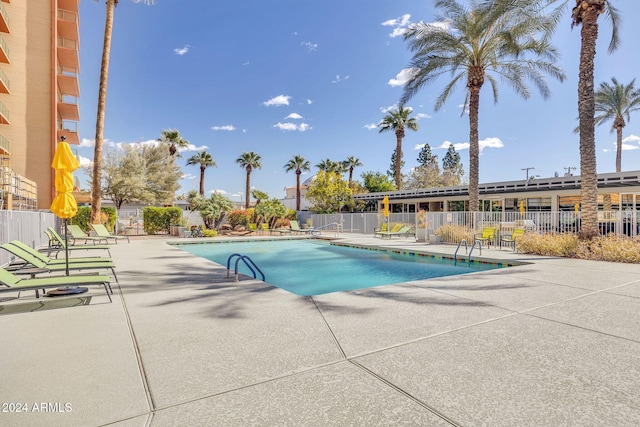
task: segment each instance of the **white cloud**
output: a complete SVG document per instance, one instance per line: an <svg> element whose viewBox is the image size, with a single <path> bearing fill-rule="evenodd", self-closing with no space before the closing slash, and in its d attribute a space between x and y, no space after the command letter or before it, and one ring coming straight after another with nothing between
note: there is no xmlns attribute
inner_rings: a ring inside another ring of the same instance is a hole
<svg viewBox="0 0 640 427"><path fill-rule="evenodd" d="M93 160L82 156L78 156L79 158L80 167L84 168L85 167L92 167L93 165Z"/></svg>
<svg viewBox="0 0 640 427"><path fill-rule="evenodd" d="M297 125L294 123L281 123L279 122L275 125L272 126L274 127L284 131L298 131L303 132L312 129L308 124L304 123Z"/></svg>
<svg viewBox="0 0 640 427"><path fill-rule="evenodd" d="M409 80L417 70L416 68L405 68L398 73L395 78L389 80L387 84L393 87L404 86Z"/></svg>
<svg viewBox="0 0 640 427"><path fill-rule="evenodd" d="M305 47L308 51L308 52L312 52L318 49L318 45L317 43L307 42L303 42L301 45Z"/></svg>
<svg viewBox="0 0 640 427"><path fill-rule="evenodd" d="M223 125L221 126L212 126L211 129L215 131L233 131L237 129L232 125Z"/></svg>
<svg viewBox="0 0 640 427"><path fill-rule="evenodd" d="M393 110L397 110L398 109L398 105L396 104L394 104L388 107L381 107L380 110L381 112L386 114L387 113ZM408 106L403 107L410 112L409 113L413 112L413 108Z"/></svg>
<svg viewBox="0 0 640 427"><path fill-rule="evenodd" d="M206 150L209 148L206 146L197 146L193 144L189 143L187 147L182 148L178 148L179 153L180 152L193 151L199 151Z"/></svg>
<svg viewBox="0 0 640 427"><path fill-rule="evenodd" d="M640 149L640 136L637 136L632 134L622 139L622 151ZM614 142L614 147L618 145ZM637 145L630 145L634 143Z"/></svg>
<svg viewBox="0 0 640 427"><path fill-rule="evenodd" d="M225 195L229 194L228 192L222 189L213 189L215 190L210 190L209 193L216 194Z"/></svg>
<svg viewBox="0 0 640 427"><path fill-rule="evenodd" d="M368 124L363 127L369 130L372 130L377 128L379 126L376 124Z"/></svg>
<svg viewBox="0 0 640 427"><path fill-rule="evenodd" d="M83 148L90 147L94 147L95 145L95 141L94 139L82 138L81 143L80 141L79 147Z"/></svg>
<svg viewBox="0 0 640 427"><path fill-rule="evenodd" d="M189 45L186 45L182 48L175 48L174 51L176 54L181 56L185 54L189 51L190 47Z"/></svg>
<svg viewBox="0 0 640 427"><path fill-rule="evenodd" d="M420 113L416 114L416 119L429 119L433 116L428 115L430 114L423 113Z"/></svg>
<svg viewBox="0 0 640 427"><path fill-rule="evenodd" d="M422 150L422 148L427 144L418 144L414 145L414 150Z"/></svg>
<svg viewBox="0 0 640 427"><path fill-rule="evenodd" d="M291 99L291 96L280 95L263 102L263 105L268 106L276 106L289 105L289 99Z"/></svg>
<svg viewBox="0 0 640 427"><path fill-rule="evenodd" d="M182 177L180 178L186 180L194 179L198 178L194 175L189 173L183 173Z"/></svg>
<svg viewBox="0 0 640 427"><path fill-rule="evenodd" d="M285 121L287 119L300 119L304 118L300 115L296 113L292 113L285 117Z"/></svg>
<svg viewBox="0 0 640 427"><path fill-rule="evenodd" d="M314 102L310 99L307 99L306 101L308 106L309 105L310 105Z"/></svg>
<svg viewBox="0 0 640 427"><path fill-rule="evenodd" d="M494 137L490 137L479 141L479 152L482 153L485 148L503 148L504 146L503 142L498 138ZM449 141L445 141L437 148L447 149L452 144L457 151L468 149L471 145L467 142L454 144Z"/></svg>
<svg viewBox="0 0 640 427"><path fill-rule="evenodd" d="M340 82L344 80L347 80L351 77L348 75L344 77L339 76L341 75L336 75L336 77L333 81L332 79L332 83L336 83Z"/></svg>
<svg viewBox="0 0 640 427"><path fill-rule="evenodd" d="M250 63L250 61L247 61L242 64L244 66L248 66Z"/></svg>
<svg viewBox="0 0 640 427"><path fill-rule="evenodd" d="M392 38L403 36L406 29L411 23L410 20L411 14L405 14L400 17L382 22L381 25L386 26L394 27L392 31L388 36Z"/></svg>

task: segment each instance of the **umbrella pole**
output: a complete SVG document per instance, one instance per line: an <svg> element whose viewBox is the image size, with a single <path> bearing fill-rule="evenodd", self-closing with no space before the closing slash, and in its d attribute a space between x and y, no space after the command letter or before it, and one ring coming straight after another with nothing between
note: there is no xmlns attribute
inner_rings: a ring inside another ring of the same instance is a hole
<svg viewBox="0 0 640 427"><path fill-rule="evenodd" d="M68 238L68 233L67 218L64 219L65 231L65 263L66 269L65 267L66 276L69 276L69 259Z"/></svg>

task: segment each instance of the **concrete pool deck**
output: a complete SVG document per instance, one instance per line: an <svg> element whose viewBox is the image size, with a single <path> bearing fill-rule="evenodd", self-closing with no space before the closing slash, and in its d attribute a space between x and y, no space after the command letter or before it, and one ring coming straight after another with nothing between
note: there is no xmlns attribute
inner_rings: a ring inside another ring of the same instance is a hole
<svg viewBox="0 0 640 427"><path fill-rule="evenodd" d="M5 426L284 426L490 425L495 426L639 426L640 422L640 266L513 254L509 249L483 249L483 258L527 262L523 266L303 298L245 276L238 284L226 279L226 269L168 244L169 239L133 238L130 244L111 245L120 284L114 286L113 304L97 286L78 296L38 300L29 292L17 300L6 301L8 293L0 294L0 360L2 365L0 425ZM423 244L402 238L380 240L369 236L340 234L340 241L452 255L456 246Z"/></svg>

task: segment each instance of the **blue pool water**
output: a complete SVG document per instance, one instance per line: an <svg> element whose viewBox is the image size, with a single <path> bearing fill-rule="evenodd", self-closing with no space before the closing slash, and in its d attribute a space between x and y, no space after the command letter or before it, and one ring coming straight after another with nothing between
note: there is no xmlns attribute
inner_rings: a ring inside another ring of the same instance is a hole
<svg viewBox="0 0 640 427"><path fill-rule="evenodd" d="M265 275L265 282L296 294L306 296L349 290L466 273L499 268L497 264L469 263L458 262L456 266L452 260L395 253L382 250L372 250L332 245L326 242L310 240L281 240L277 241L254 241L179 245L181 249L225 266L230 255L236 253L249 256ZM249 269L240 262L238 271L252 276ZM231 264L232 275L235 264L235 259Z"/></svg>

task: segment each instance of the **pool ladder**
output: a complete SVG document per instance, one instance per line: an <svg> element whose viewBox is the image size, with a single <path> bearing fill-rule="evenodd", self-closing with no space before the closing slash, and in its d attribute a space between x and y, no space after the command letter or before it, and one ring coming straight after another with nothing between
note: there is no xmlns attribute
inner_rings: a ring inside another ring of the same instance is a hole
<svg viewBox="0 0 640 427"><path fill-rule="evenodd" d="M457 262L457 255L458 251L463 243L464 243L465 247L465 254L467 253L468 249L468 244L466 240L467 239L462 239L459 243L456 250L454 254L454 266ZM475 249L476 244L478 244L480 255L482 255L482 245L481 241L477 240L472 244L471 250L469 251L468 258L468 262L471 262L471 257L474 247Z"/></svg>
<svg viewBox="0 0 640 427"><path fill-rule="evenodd" d="M233 258L237 258L235 261L234 282L239 282L239 275L238 270L239 262L243 261L245 265L249 268L253 274L253 277L257 279L257 275L256 270L259 272L262 278L262 281L265 281L265 275L255 263L249 256L243 255L238 253L234 253L228 257L227 264L227 278L231 277L230 276L230 264Z"/></svg>

